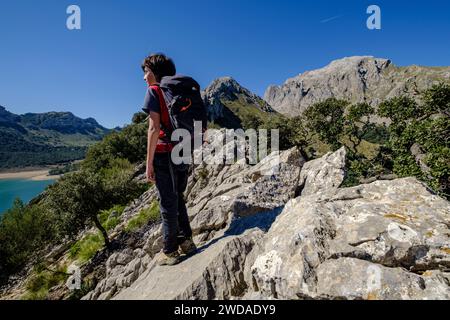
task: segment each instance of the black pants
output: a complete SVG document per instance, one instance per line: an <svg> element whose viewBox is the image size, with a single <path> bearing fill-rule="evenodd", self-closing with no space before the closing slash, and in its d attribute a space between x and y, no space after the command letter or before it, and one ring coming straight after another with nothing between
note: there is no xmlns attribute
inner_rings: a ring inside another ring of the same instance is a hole
<svg viewBox="0 0 450 320"><path fill-rule="evenodd" d="M170 157L170 153L157 153L154 157L154 166L156 185L159 194L160 202L160 209L162 217L164 246L163 252L168 254L178 250L178 246L187 238L191 237L192 233L183 194L187 186L188 174L188 165L174 165Z"/></svg>

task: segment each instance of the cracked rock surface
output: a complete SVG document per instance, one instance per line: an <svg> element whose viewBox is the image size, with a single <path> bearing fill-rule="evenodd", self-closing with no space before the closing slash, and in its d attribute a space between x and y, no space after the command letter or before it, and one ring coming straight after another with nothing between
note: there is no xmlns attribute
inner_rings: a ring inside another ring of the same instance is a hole
<svg viewBox="0 0 450 320"><path fill-rule="evenodd" d="M450 299L449 283L450 259L449 223L450 203L430 193L424 184L413 178L404 178L391 181L378 181L368 184L305 196L290 201L265 235L263 244L255 248L246 264L247 282L252 284L252 290L263 296L284 299L308 298L349 299Z"/></svg>

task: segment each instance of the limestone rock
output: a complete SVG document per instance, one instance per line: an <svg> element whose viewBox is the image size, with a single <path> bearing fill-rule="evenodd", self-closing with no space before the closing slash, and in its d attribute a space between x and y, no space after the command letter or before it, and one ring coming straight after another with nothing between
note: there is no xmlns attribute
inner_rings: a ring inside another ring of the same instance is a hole
<svg viewBox="0 0 450 320"><path fill-rule="evenodd" d="M239 236L223 236L205 246L200 248L200 253L195 255L175 266L169 267L156 266L148 270L130 287L120 292L114 299L124 300L172 299L228 299L234 296L241 296L247 287L244 281L243 270L246 256L254 244L261 236L261 232L257 230L250 230Z"/></svg>
<svg viewBox="0 0 450 320"><path fill-rule="evenodd" d="M341 185L345 177L345 170L346 150L344 146L334 153L330 152L326 154L322 157L308 162L304 165L301 172L299 184L303 186L302 196L310 195L326 189L335 190Z"/></svg>
<svg viewBox="0 0 450 320"><path fill-rule="evenodd" d="M345 299L393 300L426 299L444 299L448 300L450 296L449 283L444 274L439 271L432 270L424 275L420 275L408 272L401 268L389 268L381 265L377 265L363 260L352 258L342 258L337 260L328 260L321 264L317 270L317 294L322 298Z"/></svg>
<svg viewBox="0 0 450 320"><path fill-rule="evenodd" d="M246 283L253 283L252 290L267 297L282 299L310 298L357 299L416 299L433 298L448 299L449 288L448 275L450 264L449 218L450 210L449 202L431 193L425 185L414 178L405 178L389 181L379 181L350 188L337 189L334 193L322 192L290 200L265 236L263 244L256 247L247 260L246 269ZM377 291L367 289L367 278L363 274L378 274Z"/></svg>
<svg viewBox="0 0 450 320"><path fill-rule="evenodd" d="M198 234L222 229L229 225L234 216L246 216L272 210L283 205L291 198L295 196L299 183L300 171L305 161L296 147L278 154L274 152L258 165L251 166L242 161L231 165L225 165L203 164L195 168L189 182L190 186L186 194L187 205L192 227L194 234Z"/></svg>

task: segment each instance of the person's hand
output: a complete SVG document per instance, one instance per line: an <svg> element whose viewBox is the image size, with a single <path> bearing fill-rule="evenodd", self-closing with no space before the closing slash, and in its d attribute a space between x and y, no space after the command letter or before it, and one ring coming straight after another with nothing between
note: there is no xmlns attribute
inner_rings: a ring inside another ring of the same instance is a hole
<svg viewBox="0 0 450 320"><path fill-rule="evenodd" d="M149 163L151 164L147 164L146 174L147 180L147 181L151 183L155 183L155 176L153 164Z"/></svg>

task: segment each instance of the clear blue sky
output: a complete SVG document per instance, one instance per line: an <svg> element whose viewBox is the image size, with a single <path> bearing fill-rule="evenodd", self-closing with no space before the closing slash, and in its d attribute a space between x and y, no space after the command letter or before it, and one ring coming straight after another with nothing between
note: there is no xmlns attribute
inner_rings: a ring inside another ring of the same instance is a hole
<svg viewBox="0 0 450 320"><path fill-rule="evenodd" d="M230 76L255 93L262 95L269 84L282 84L286 79L304 71L322 67L335 59L353 55L370 55L392 59L396 65L416 64L437 66L450 65L450 1L442 0L413 1L399 0L380 1L350 0L340 1L282 0L274 1L252 0L206 0L178 1L156 0L150 1L126 0L8 0L0 0L0 104L15 113L58 111L70 111L83 118L94 117L104 126L112 127L129 123L133 113L140 110L146 90L139 64L148 53L165 52L174 59L180 73L192 75L204 87L217 77ZM82 11L82 30L70 32L66 27L66 8L71 4L79 5ZM382 30L371 31L366 28L366 8L372 4L380 5L382 12Z"/></svg>

